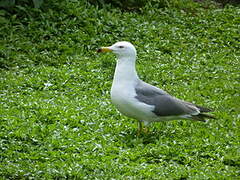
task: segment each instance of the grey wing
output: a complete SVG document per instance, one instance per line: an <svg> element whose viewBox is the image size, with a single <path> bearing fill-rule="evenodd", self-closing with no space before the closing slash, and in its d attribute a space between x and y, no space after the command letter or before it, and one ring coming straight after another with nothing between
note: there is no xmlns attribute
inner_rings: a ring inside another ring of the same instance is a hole
<svg viewBox="0 0 240 180"><path fill-rule="evenodd" d="M199 114L199 111L197 107L190 103L186 102L185 102L170 95L164 91L158 88L146 83L142 81L139 81L139 82L135 88L137 96L135 97L140 101L150 105L154 105L155 107L153 111L156 115L161 116L173 116L184 115L188 114L191 115L195 115Z"/></svg>

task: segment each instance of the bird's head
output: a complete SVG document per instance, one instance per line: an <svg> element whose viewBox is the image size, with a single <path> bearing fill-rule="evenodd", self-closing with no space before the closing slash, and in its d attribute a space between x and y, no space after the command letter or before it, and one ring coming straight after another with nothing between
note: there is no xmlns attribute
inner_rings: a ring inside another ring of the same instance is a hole
<svg viewBox="0 0 240 180"><path fill-rule="evenodd" d="M135 59L136 55L136 50L134 46L129 42L123 41L115 43L111 46L107 47L103 47L97 50L99 51L96 52L112 52L118 56L118 58L122 58L127 57L125 58L134 57Z"/></svg>

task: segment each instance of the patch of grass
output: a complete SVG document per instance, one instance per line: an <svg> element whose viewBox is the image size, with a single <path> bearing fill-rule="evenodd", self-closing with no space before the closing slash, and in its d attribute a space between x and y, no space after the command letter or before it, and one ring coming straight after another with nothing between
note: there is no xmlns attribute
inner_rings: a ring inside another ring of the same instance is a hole
<svg viewBox="0 0 240 180"><path fill-rule="evenodd" d="M0 163L0 176L6 179L56 179L60 178L93 179L221 179L227 178L232 179L239 177L240 173L239 130L240 125L239 116L240 107L239 88L239 15L240 11L238 7L227 6L223 9L211 8L206 9L194 4L189 6L194 7L196 11L177 9L160 9L147 6L142 8L140 12L123 12L119 9L107 7L99 8L84 2L76 1L63 1L59 3L51 2L51 8L45 3L43 10L34 10L12 14L1 10L0 77L1 102L0 107ZM101 55L95 53L96 49L101 46L110 45L119 40L127 40L136 45L138 52L137 68L141 78L146 81L163 89L180 98L215 109L214 115L218 118L205 123L186 121L177 121L157 123L153 124L148 135L137 137L135 121L119 114L110 101L109 93L113 76L115 62L113 54Z"/></svg>

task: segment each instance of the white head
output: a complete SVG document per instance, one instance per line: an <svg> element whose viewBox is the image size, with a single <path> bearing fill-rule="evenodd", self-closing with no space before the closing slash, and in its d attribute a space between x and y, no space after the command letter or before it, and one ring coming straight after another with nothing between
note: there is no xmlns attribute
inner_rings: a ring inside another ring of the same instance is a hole
<svg viewBox="0 0 240 180"><path fill-rule="evenodd" d="M130 57L134 59L135 59L136 55L136 50L134 46L129 42L123 41L119 42L118 42L109 47L103 47L98 50L98 52L112 52L117 55L119 59L124 58L130 58Z"/></svg>

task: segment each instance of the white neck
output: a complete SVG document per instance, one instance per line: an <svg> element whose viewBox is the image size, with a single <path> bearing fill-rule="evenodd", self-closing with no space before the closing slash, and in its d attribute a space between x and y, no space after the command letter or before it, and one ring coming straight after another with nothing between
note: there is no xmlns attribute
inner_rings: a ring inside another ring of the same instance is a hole
<svg viewBox="0 0 240 180"><path fill-rule="evenodd" d="M117 82L126 83L131 83L138 80L139 79L135 68L135 59L137 58L131 59L134 57L129 58L124 57L117 59L117 64L115 70L114 78L113 83Z"/></svg>

